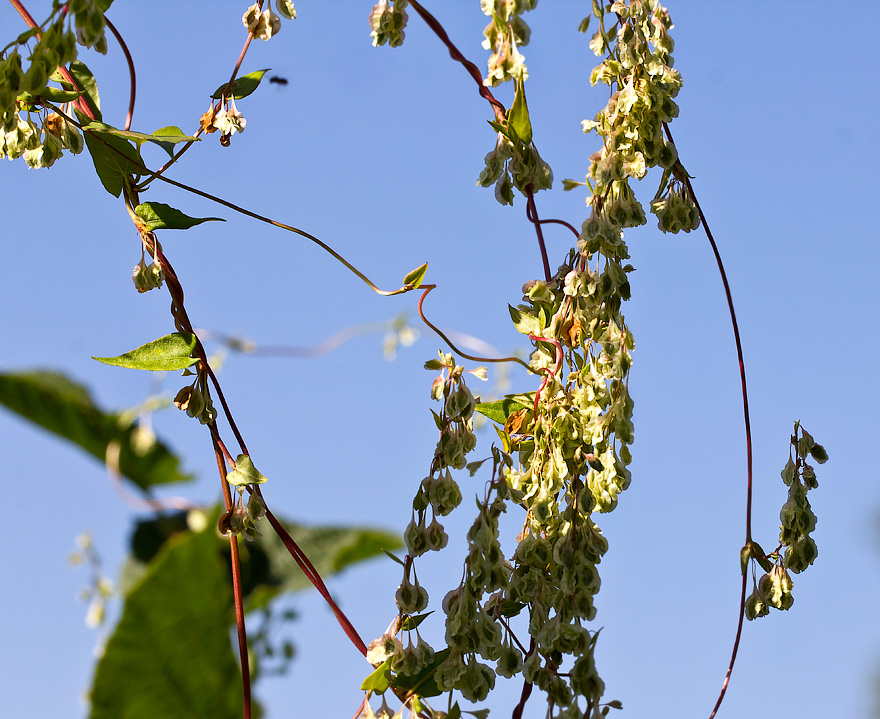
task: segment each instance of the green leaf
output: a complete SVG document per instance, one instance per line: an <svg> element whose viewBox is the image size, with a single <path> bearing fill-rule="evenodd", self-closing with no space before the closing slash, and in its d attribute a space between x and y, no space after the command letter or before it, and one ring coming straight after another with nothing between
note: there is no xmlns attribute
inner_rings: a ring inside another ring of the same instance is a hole
<svg viewBox="0 0 880 719"><path fill-rule="evenodd" d="M169 126L158 129L148 137L149 141L153 142L163 149L173 158L174 153L174 146L182 142L201 141L201 138L186 135L179 127L173 126Z"/></svg>
<svg viewBox="0 0 880 719"><path fill-rule="evenodd" d="M824 463L828 460L828 456L827 452L823 446L819 444L814 444L809 450L810 455L812 456L814 460L820 464Z"/></svg>
<svg viewBox="0 0 880 719"><path fill-rule="evenodd" d="M74 61L69 64L68 70L70 74L84 92L82 97L94 115L94 119L100 121L102 118L100 107L100 101L97 84L94 77L91 72L85 64L79 61ZM66 90L78 90L72 84L62 79L59 74L57 78L53 75L53 79L57 79Z"/></svg>
<svg viewBox="0 0 880 719"><path fill-rule="evenodd" d="M196 345L196 336L190 333L178 332L164 336L117 357L91 357L105 364L135 369L155 371L171 371L180 370L195 364L199 360L190 356Z"/></svg>
<svg viewBox="0 0 880 719"><path fill-rule="evenodd" d="M524 603L511 600L504 600L500 606L500 613L504 616L509 618L517 615L528 605Z"/></svg>
<svg viewBox="0 0 880 719"><path fill-rule="evenodd" d="M468 463L465 467L469 473L471 477L475 476L477 472L481 468L483 464L491 459L491 457L485 459Z"/></svg>
<svg viewBox="0 0 880 719"><path fill-rule="evenodd" d="M446 366L442 360L438 359L433 359L425 362L424 368L428 370L441 370Z"/></svg>
<svg viewBox="0 0 880 719"><path fill-rule="evenodd" d="M172 156L174 146L179 143L201 141L198 137L186 135L180 128L173 126L161 128L153 134L148 134L130 130L122 130L100 122L90 122L82 128L95 132L102 132L132 141L137 147L149 141L157 144Z"/></svg>
<svg viewBox="0 0 880 719"><path fill-rule="evenodd" d="M420 615L411 615L405 619L401 626L401 630L410 631L417 627L430 615L435 612L433 610Z"/></svg>
<svg viewBox="0 0 880 719"><path fill-rule="evenodd" d="M515 96L514 101L508 113L508 121L516 134L523 143L528 146L531 142L532 138L532 130L524 88L524 82L520 81L515 81Z"/></svg>
<svg viewBox="0 0 880 719"><path fill-rule="evenodd" d="M68 90L46 86L40 93L40 97L52 103L59 104L70 102L83 95L85 91L81 91Z"/></svg>
<svg viewBox="0 0 880 719"><path fill-rule="evenodd" d="M117 454L115 462L120 473L142 489L161 484L192 481L193 475L181 473L179 458L157 439L146 445L138 425L113 413L104 412L95 405L86 388L61 374L47 371L0 374L0 403L11 411L48 431L73 443L103 462Z"/></svg>
<svg viewBox="0 0 880 719"><path fill-rule="evenodd" d="M214 217L202 218L196 218L188 216L176 209L166 204L155 202L151 203L142 203L135 208L135 213L143 220L144 227L150 231L161 229L180 229L184 230L199 224L210 221L226 221L221 218Z"/></svg>
<svg viewBox="0 0 880 719"><path fill-rule="evenodd" d="M387 690L391 683L392 678L391 667L391 659L389 658L381 664L369 675L362 681L361 689L365 691L372 691L378 694L382 694Z"/></svg>
<svg viewBox="0 0 880 719"><path fill-rule="evenodd" d="M245 454L239 454L236 459L235 464L235 468L226 475L226 481L230 484L237 487L265 483L268 479L260 473L255 467L249 455Z"/></svg>
<svg viewBox="0 0 880 719"><path fill-rule="evenodd" d="M446 719L461 719L461 710L459 706L458 702L455 702L450 709L446 716Z"/></svg>
<svg viewBox="0 0 880 719"><path fill-rule="evenodd" d="M137 151L127 140L107 132L100 131L99 127L109 127L99 123L90 123L83 127L85 142L93 161L98 176L106 190L115 197L119 197L121 193L125 182L129 175L139 175L143 170L143 165ZM79 118L83 118L82 114L78 113Z"/></svg>
<svg viewBox="0 0 880 719"><path fill-rule="evenodd" d="M521 333L526 335L531 334L539 334L541 329L541 324L537 318L525 313L510 305L508 305L511 318L517 330Z"/></svg>
<svg viewBox="0 0 880 719"><path fill-rule="evenodd" d="M230 640L230 628L233 622L232 601L228 570L216 550L217 540L212 527L200 533L183 535L170 541L150 565L147 573L127 597L121 618L97 667L91 695L90 719L191 719L196 716L215 719L239 719L242 714L241 679Z"/></svg>
<svg viewBox="0 0 880 719"><path fill-rule="evenodd" d="M404 561L399 558L391 552L384 549L381 551L391 559L400 565L405 566Z"/></svg>
<svg viewBox="0 0 880 719"><path fill-rule="evenodd" d="M237 79L232 82L232 97L237 100L245 97L253 93L258 87L264 75L270 69L264 69L247 74ZM212 95L212 99L220 99L229 84L224 82Z"/></svg>
<svg viewBox="0 0 880 719"><path fill-rule="evenodd" d="M447 648L436 653L431 664L412 676L398 674L394 680L394 688L409 692L415 692L424 698L438 696L443 693L436 683L434 673L439 666L449 655L451 649Z"/></svg>
<svg viewBox="0 0 880 719"><path fill-rule="evenodd" d="M406 275L404 279L404 286L410 286L413 288L419 288L428 268L428 263L424 263L424 264L413 270Z"/></svg>
<svg viewBox="0 0 880 719"><path fill-rule="evenodd" d="M511 414L522 409L530 409L531 406L509 396L500 400L487 403L477 403L474 410L480 413L499 424L504 425Z"/></svg>

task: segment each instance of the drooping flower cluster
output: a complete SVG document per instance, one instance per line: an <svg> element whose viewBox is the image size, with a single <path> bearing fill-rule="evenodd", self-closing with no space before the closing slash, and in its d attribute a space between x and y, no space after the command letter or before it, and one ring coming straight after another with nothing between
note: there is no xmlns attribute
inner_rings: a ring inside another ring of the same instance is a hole
<svg viewBox="0 0 880 719"><path fill-rule="evenodd" d="M255 38L267 41L279 32L281 28L281 18L271 9L271 4L267 2L265 10L261 10L260 3L255 3L246 10L242 17L243 24ZM276 0L275 4L279 14L287 19L296 19L296 13L294 3L289 0Z"/></svg>
<svg viewBox="0 0 880 719"><path fill-rule="evenodd" d="M472 420L475 404L475 399L463 380L464 367L456 364L452 355L440 352L440 359L429 361L425 366L429 369L440 369L442 373L433 380L431 392L433 399L444 402L440 414L435 413L435 421L440 433L429 475L423 480L413 502L413 517L404 534L410 556L416 557L428 551L436 551L446 546L448 538L438 516L448 515L461 501L461 493L457 484L451 475L450 469L463 469L466 464L466 456L476 445ZM429 508L432 521L427 521Z"/></svg>
<svg viewBox="0 0 880 719"><path fill-rule="evenodd" d="M613 242L615 233L623 228L645 223L644 213L628 186L629 178L642 179L650 167L661 166L665 171L651 209L658 217L660 229L666 232L690 231L698 226L699 219L690 196L681 187L681 169L675 149L663 136L663 124L678 116L678 107L674 100L682 85L681 75L673 67L672 51L674 44L668 31L673 27L668 13L657 0L617 1L610 6L609 14L616 18L613 27L605 28L606 14L600 4L594 3L594 13L600 24L590 43L590 49L604 60L591 72L590 83L610 85L613 92L605 108L592 120L582 121L584 133L595 131L603 140L603 147L592 156L586 183L595 183L589 201L593 213L584 225L584 236L595 245L603 239ZM590 18L586 18L579 29L586 32Z"/></svg>
<svg viewBox="0 0 880 719"><path fill-rule="evenodd" d="M388 0L380 0L372 9L369 16L369 23L371 30L372 45L376 47L387 44L391 47L400 47L405 39L405 30L408 20L408 15L406 11L407 0L392 0L391 4Z"/></svg>
<svg viewBox="0 0 880 719"><path fill-rule="evenodd" d="M183 371L183 376L191 376L195 374L196 378L193 383L182 388L175 397L174 404L179 409L186 412L188 416L198 419L201 424L210 425L215 421L217 413L213 405L208 387L206 373L200 369L196 372L187 369Z"/></svg>
<svg viewBox="0 0 880 719"><path fill-rule="evenodd" d="M533 142L524 143L520 138L511 139L509 132L505 127L498 132L495 148L484 157L485 166L476 183L484 188L495 184L495 198L499 203L513 205L514 196L513 189L517 189L524 195L551 188L553 179L552 168L541 158Z"/></svg>
<svg viewBox="0 0 880 719"><path fill-rule="evenodd" d="M522 13L532 10L537 4L537 0L481 0L480 4L483 13L493 19L482 32L485 37L482 46L492 52L488 61L488 72L484 82L486 86L496 86L509 80L526 81L528 74L523 55L517 49L528 44L530 37L530 27L519 17Z"/></svg>
<svg viewBox="0 0 880 719"><path fill-rule="evenodd" d="M746 603L745 616L750 620L767 615L771 607L781 610L787 610L792 606L794 599L792 595L793 582L788 572L800 573L813 563L819 554L816 543L810 535L816 525L816 519L807 496L808 491L818 486L814 467L806 462L811 456L819 465L827 461L828 456L823 446L816 443L811 435L796 422L791 440L790 457L781 473L782 480L788 487L788 497L780 512L779 548L767 557L756 557L765 572L754 585L753 591Z"/></svg>
<svg viewBox="0 0 880 719"><path fill-rule="evenodd" d="M72 116L70 100L76 95L48 85L49 79L64 82L57 69L77 58L76 35L70 24L93 28L86 35L93 45L97 37L103 42L103 16L93 2L70 3L73 14L46 21L39 40L33 47L26 67L19 50L19 43L26 41L37 33L33 30L19 37L18 41L6 49L0 59L0 156L11 160L22 158L30 168L51 167L65 150L77 155L85 145L79 130L65 118Z"/></svg>
<svg viewBox="0 0 880 719"><path fill-rule="evenodd" d="M600 717L619 702L601 703L605 687L594 662L598 633L586 627L596 616L595 598L600 588L598 566L609 546L592 515L613 510L630 481L633 403L627 386L634 342L621 309L630 296L628 253L622 230L646 223L645 213L628 182L642 178L657 164L665 169L656 210L669 228L690 229L696 225L687 207L682 208L681 177L672 173L678 159L673 146L662 138L662 124L678 114L674 100L682 81L672 66L669 14L654 0L611 4L618 28L613 37L602 26L590 48L607 56L590 80L614 86L611 100L595 121L583 125L603 137L603 147L591 157L587 182L590 191L590 216L583 224L577 243L553 275L524 284L522 304L509 308L515 327L534 343L529 365L541 381L536 390L473 408L498 422L503 449L493 448L493 471L469 534L461 583L444 597L447 648L437 652L432 676L439 690L457 690L467 699L480 702L494 685L496 676L520 675L547 694L549 717ZM478 184L493 185L499 202L512 203L514 186L527 196L552 184L552 174L534 148L523 83L527 73L516 48L528 40L528 29L518 16L535 3L483 0L482 9L493 19L485 34L493 53L486 85L514 79L515 99L505 116L492 124L498 135ZM460 491L448 471L465 465L464 457L443 451L448 417L435 415L442 434L431 475L422 482L414 502L414 517L407 531L408 561L446 542L430 536L438 517L460 501ZM501 550L497 521L512 503L526 513L515 551L508 560ZM421 610L423 597L407 579L397 593L401 615ZM530 641L520 641L511 625L526 621ZM448 377L435 381L435 397L452 390ZM602 3L593 2L594 14L603 22L605 13ZM445 357L435 368L455 366Z"/></svg>
<svg viewBox="0 0 880 719"><path fill-rule="evenodd" d="M52 166L62 155L65 149L74 155L82 152L84 145L82 135L78 129L59 114L36 111L37 107L31 106L32 110L28 110L25 117L18 115L17 123L11 130L0 134L0 158L5 157L12 160L22 157L29 168L34 169Z"/></svg>

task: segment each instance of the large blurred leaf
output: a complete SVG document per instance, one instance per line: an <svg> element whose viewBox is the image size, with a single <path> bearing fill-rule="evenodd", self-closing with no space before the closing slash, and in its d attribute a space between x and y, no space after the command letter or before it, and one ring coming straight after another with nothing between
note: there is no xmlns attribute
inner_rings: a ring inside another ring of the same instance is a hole
<svg viewBox="0 0 880 719"><path fill-rule="evenodd" d="M284 527L310 560L323 578L336 573L350 565L381 554L385 550L392 550L403 546L401 535L377 529L358 527L309 527L282 520ZM254 549L263 551L268 559L267 575L263 583L277 592L298 591L313 586L299 569L281 541L264 519L260 526L263 535L254 545Z"/></svg>
<svg viewBox="0 0 880 719"><path fill-rule="evenodd" d="M159 484L188 481L194 477L180 471L178 458L161 442L155 441L146 449L135 443L137 428L129 422L121 420L118 415L101 411L93 402L86 388L58 373L46 371L33 371L21 373L0 373L0 403L16 414L76 444L100 460L106 461L108 447L119 449L118 467L121 474L143 489Z"/></svg>
<svg viewBox="0 0 880 719"><path fill-rule="evenodd" d="M308 527L282 520L285 527L324 579L350 565L380 555L383 549L392 550L402 546L401 536L378 529L358 527ZM306 589L312 587L265 519L258 525L263 536L254 542L239 541L244 592L248 611L261 607L279 593ZM131 555L123 570L121 588L124 593L146 571L147 565L165 543L178 534L187 532L186 515L181 512L139 521L131 537ZM218 556L228 555L228 541L217 536L216 552ZM211 525L215 527L219 509L214 509L209 513Z"/></svg>
<svg viewBox="0 0 880 719"><path fill-rule="evenodd" d="M97 667L92 691L90 719L238 719L243 715L240 676L230 639L233 616L229 572L217 551L217 538L214 530L210 528L198 534L180 534L165 545L142 579L127 597L122 617Z"/></svg>

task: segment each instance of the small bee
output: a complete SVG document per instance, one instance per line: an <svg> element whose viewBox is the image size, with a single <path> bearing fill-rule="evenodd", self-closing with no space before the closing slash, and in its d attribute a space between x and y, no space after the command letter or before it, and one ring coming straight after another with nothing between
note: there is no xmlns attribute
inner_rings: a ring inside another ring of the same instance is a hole
<svg viewBox="0 0 880 719"><path fill-rule="evenodd" d="M270 83L274 83L285 86L289 83L288 79L282 77L276 76L272 76L269 80Z"/></svg>

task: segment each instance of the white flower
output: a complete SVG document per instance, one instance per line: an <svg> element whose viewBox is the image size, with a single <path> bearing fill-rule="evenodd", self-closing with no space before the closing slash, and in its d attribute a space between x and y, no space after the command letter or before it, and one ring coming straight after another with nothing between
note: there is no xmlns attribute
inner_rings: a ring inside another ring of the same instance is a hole
<svg viewBox="0 0 880 719"><path fill-rule="evenodd" d="M386 634L374 640L368 645L366 657L367 661L375 666L381 664L390 657L399 659L403 654L403 647L401 642L396 636L389 634Z"/></svg>
<svg viewBox="0 0 880 719"><path fill-rule="evenodd" d="M294 7L294 3L290 0L276 0L275 4L278 11L285 19L296 19L296 11Z"/></svg>
<svg viewBox="0 0 880 719"><path fill-rule="evenodd" d="M242 20L245 27L250 31L255 31L259 23L262 18L262 14L258 3L253 4L255 5L250 6L242 16Z"/></svg>
<svg viewBox="0 0 880 719"><path fill-rule="evenodd" d="M230 99L228 108L217 113L213 121L213 126L224 135L229 135L238 132L240 133L244 131L246 124L246 120L241 113L237 111L235 104L234 99Z"/></svg>
<svg viewBox="0 0 880 719"><path fill-rule="evenodd" d="M280 31L281 25L281 20L279 16L272 11L271 6L267 6L266 10L261 12L258 4L255 3L247 9L242 18L243 24L256 39L268 40Z"/></svg>

